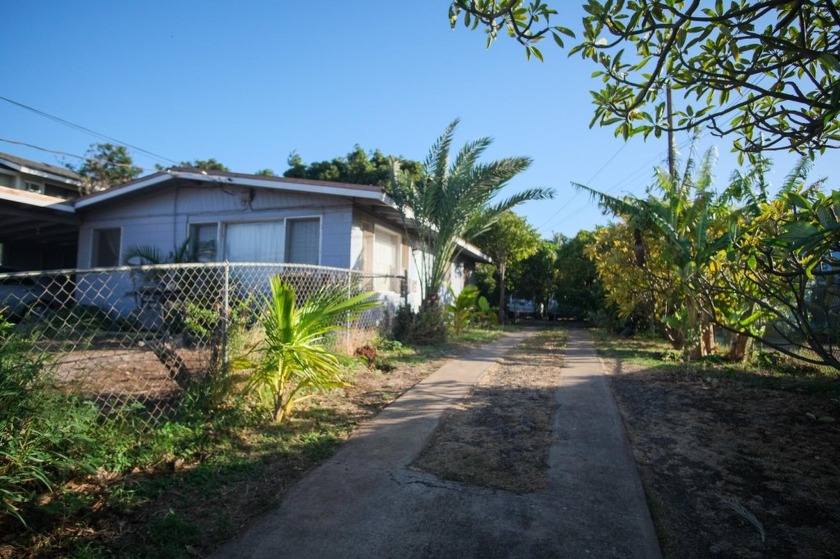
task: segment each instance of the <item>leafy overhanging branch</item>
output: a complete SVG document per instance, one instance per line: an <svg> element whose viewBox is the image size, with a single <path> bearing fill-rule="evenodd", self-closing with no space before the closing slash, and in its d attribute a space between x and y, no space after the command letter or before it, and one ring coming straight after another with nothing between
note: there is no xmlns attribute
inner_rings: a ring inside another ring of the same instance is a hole
<svg viewBox="0 0 840 559"><path fill-rule="evenodd" d="M615 126L616 135L627 137L707 127L717 136L734 136L734 149L753 158L762 151L791 150L811 154L840 146L840 11L833 0L782 0L717 2L645 0L585 0L581 39L568 52L592 61L599 69L592 76L603 79L602 89L591 92L596 107L592 125ZM559 47L564 47L563 37L576 37L568 28L554 24L559 12L541 0L454 0L448 11L453 28L460 20L473 29L482 24L488 34L488 47L503 29L526 48L526 55L544 58L534 45L550 34ZM672 122L666 117L666 87L683 93L682 105L675 110Z"/></svg>

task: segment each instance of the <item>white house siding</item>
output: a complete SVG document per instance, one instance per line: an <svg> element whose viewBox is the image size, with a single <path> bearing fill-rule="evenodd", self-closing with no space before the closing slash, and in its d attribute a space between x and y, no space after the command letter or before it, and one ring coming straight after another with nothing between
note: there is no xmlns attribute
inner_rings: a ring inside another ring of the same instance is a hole
<svg viewBox="0 0 840 559"><path fill-rule="evenodd" d="M254 189L251 195L247 188L186 185L157 194L153 193L142 198L124 199L107 206L97 206L94 212L88 211L83 214L79 246L78 261L80 267L89 267L91 263L92 233L94 229L118 227L122 229L122 249L138 245L156 245L165 255L188 238L190 224L207 223L238 223L300 217L320 217L320 265L346 268L351 266L349 229L352 222L352 205L349 200L333 197Z"/></svg>
<svg viewBox="0 0 840 559"><path fill-rule="evenodd" d="M320 244L319 265L342 268L352 268L351 251L352 201L340 197L245 188L233 186L183 184L160 192L151 192L144 196L100 204L93 209L81 211L82 223L79 236L78 263L80 268L88 268L92 265L93 233L96 229L117 228L121 229L120 258L122 264L127 248L140 245L157 246L164 256L188 238L190 224L207 223L237 223L295 218L320 218ZM115 306L122 315L134 308L133 286L129 277L123 277L121 285L113 287L113 292L123 295ZM94 292L93 286L82 278L77 291L81 302L91 304L95 302L86 294ZM223 239L216 247L222 260Z"/></svg>

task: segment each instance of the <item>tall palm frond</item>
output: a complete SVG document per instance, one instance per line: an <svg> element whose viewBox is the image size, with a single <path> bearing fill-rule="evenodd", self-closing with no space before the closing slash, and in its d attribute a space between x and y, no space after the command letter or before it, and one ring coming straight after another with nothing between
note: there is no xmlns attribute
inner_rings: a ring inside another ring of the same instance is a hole
<svg viewBox="0 0 840 559"><path fill-rule="evenodd" d="M133 245L127 248L126 253L123 258L124 263L128 265L135 265L133 264L146 265L175 264L189 262L191 258L190 250L191 240L189 237L175 247L166 257L157 246L149 245Z"/></svg>
<svg viewBox="0 0 840 559"><path fill-rule="evenodd" d="M802 187L807 179L814 162L812 162L806 155L799 159L785 179L777 195L777 199L781 200L790 192L794 191Z"/></svg>
<svg viewBox="0 0 840 559"><path fill-rule="evenodd" d="M414 183L396 168L392 174L392 195L406 227L415 231L420 246L418 267L421 274L422 295L425 300L436 299L441 290L449 265L457 253L459 240L469 241L485 230L490 223L484 224L481 219L495 219L498 213L526 200L552 198L554 193L551 189L529 189L498 203L492 201L514 176L528 168L532 160L526 157L514 157L488 163L479 163L480 158L493 141L489 138L481 138L467 143L459 150L454 159L449 158L454 133L459 121L457 119L448 125L443 135L436 140L424 162L424 178Z"/></svg>

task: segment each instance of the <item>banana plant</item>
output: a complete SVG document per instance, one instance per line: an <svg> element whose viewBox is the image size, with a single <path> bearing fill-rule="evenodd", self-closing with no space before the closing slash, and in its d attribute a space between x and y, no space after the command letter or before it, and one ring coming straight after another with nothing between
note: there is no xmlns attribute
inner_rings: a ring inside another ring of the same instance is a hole
<svg viewBox="0 0 840 559"><path fill-rule="evenodd" d="M727 244L726 234L713 234L712 222L723 208L718 204L711 188L713 176L712 169L717 154L710 149L701 159L699 169L695 172L696 159L692 154L682 175L661 169L657 170L657 182L648 190L646 198L627 197L617 198L583 185L573 184L576 188L588 192L605 211L624 218L629 226L635 230L637 263L645 267L645 247L640 245L645 233L652 233L660 246L658 252L679 279L673 286L681 291L676 297L683 303L658 319L666 330L671 330L669 337L684 350L686 356L697 357L707 354L715 347L710 310L705 308L711 301L703 300L697 287L700 276L707 273L712 260Z"/></svg>

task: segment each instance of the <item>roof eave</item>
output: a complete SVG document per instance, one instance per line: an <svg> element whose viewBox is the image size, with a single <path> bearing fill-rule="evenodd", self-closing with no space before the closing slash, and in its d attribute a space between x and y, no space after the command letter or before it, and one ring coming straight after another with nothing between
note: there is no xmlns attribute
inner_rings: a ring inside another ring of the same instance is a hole
<svg viewBox="0 0 840 559"><path fill-rule="evenodd" d="M50 209L65 213L74 213L74 209L65 199L40 194L20 191L5 187L0 187L0 200L27 205L28 206Z"/></svg>
<svg viewBox="0 0 840 559"><path fill-rule="evenodd" d="M74 206L80 209L85 208L141 191L147 188L176 179L198 182L213 183L227 185L299 192L356 198L376 201L392 207L397 207L381 189L365 188L353 188L349 185L332 186L325 182L309 181L305 183L266 178L218 174L184 171L163 171L108 190L92 194L76 200Z"/></svg>
<svg viewBox="0 0 840 559"><path fill-rule="evenodd" d="M19 172L30 175L74 186L81 186L81 180L68 177L33 168L5 158L0 157L0 164L11 168Z"/></svg>

